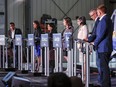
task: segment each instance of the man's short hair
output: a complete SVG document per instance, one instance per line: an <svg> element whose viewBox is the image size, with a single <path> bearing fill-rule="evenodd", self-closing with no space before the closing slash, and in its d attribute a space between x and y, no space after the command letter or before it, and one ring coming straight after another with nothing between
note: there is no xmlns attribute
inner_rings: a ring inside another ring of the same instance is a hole
<svg viewBox="0 0 116 87"><path fill-rule="evenodd" d="M108 12L107 11L107 9L103 3L101 6L100 4L97 8L97 10L100 10L104 13Z"/></svg>
<svg viewBox="0 0 116 87"><path fill-rule="evenodd" d="M89 13L94 12L96 12L97 9L91 9L89 12Z"/></svg>
<svg viewBox="0 0 116 87"><path fill-rule="evenodd" d="M15 23L14 22L10 22L10 24L15 26Z"/></svg>

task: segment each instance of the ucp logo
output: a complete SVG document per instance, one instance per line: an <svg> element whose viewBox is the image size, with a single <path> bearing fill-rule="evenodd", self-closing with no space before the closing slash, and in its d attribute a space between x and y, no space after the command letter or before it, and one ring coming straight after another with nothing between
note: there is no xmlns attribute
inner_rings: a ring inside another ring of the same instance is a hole
<svg viewBox="0 0 116 87"><path fill-rule="evenodd" d="M69 41L69 37L70 36L66 35L66 41Z"/></svg>
<svg viewBox="0 0 116 87"><path fill-rule="evenodd" d="M60 38L59 37L55 37L54 41L59 42L60 40Z"/></svg>
<svg viewBox="0 0 116 87"><path fill-rule="evenodd" d="M42 41L47 41L49 40L45 37L42 37Z"/></svg>
<svg viewBox="0 0 116 87"><path fill-rule="evenodd" d="M27 39L30 40L30 41L34 39L32 38Z"/></svg>
<svg viewBox="0 0 116 87"><path fill-rule="evenodd" d="M17 36L16 41L20 41L21 39L22 38L18 37Z"/></svg>

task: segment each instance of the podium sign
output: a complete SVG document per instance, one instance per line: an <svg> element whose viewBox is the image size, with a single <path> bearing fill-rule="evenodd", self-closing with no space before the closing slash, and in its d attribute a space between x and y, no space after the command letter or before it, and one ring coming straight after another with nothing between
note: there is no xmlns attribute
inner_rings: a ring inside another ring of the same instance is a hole
<svg viewBox="0 0 116 87"><path fill-rule="evenodd" d="M53 34L53 47L55 47L58 48L56 47L61 48L62 47L61 38L61 33L57 33L59 34Z"/></svg>
<svg viewBox="0 0 116 87"><path fill-rule="evenodd" d="M41 34L41 47L48 47L49 46L48 42L49 44L48 39L48 34Z"/></svg>
<svg viewBox="0 0 116 87"><path fill-rule="evenodd" d="M5 35L0 35L0 45L5 45Z"/></svg>
<svg viewBox="0 0 116 87"><path fill-rule="evenodd" d="M34 46L34 34L28 34L28 46Z"/></svg>
<svg viewBox="0 0 116 87"><path fill-rule="evenodd" d="M18 46L22 46L22 35L15 35L15 45Z"/></svg>
<svg viewBox="0 0 116 87"><path fill-rule="evenodd" d="M70 41L70 37L72 33L70 32L66 33L65 34L65 48L69 48Z"/></svg>

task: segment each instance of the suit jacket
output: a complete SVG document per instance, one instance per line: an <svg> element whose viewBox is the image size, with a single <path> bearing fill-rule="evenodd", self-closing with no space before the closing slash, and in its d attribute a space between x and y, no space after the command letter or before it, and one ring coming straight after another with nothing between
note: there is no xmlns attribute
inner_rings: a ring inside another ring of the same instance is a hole
<svg viewBox="0 0 116 87"><path fill-rule="evenodd" d="M20 34L22 34L21 30L17 28L15 28L15 34L13 35ZM10 29L8 32L8 37L11 38L12 38L12 33ZM15 37L16 36L14 36L14 37Z"/></svg>
<svg viewBox="0 0 116 87"><path fill-rule="evenodd" d="M17 28L15 28L14 38L15 38L15 35L18 34L22 34L21 30ZM13 48L13 40L9 40L8 44L9 44L8 48ZM8 39L13 39L12 37L12 33L10 29L8 32Z"/></svg>
<svg viewBox="0 0 116 87"><path fill-rule="evenodd" d="M100 21L98 24L97 28L96 29L96 39L94 40L94 44L96 49L99 53L104 52L112 52L112 47L113 49L112 44L112 40L113 26L112 22L109 16L108 18L108 15L105 15Z"/></svg>
<svg viewBox="0 0 116 87"><path fill-rule="evenodd" d="M35 42L36 47L38 45L40 45L40 37L42 33L41 29L39 28L34 30L34 34L35 40L34 39Z"/></svg>
<svg viewBox="0 0 116 87"><path fill-rule="evenodd" d="M99 18L98 17L96 21L95 22L95 26L94 24L93 30L91 36L88 37L88 42L93 42L95 40L96 36L96 29L99 22Z"/></svg>

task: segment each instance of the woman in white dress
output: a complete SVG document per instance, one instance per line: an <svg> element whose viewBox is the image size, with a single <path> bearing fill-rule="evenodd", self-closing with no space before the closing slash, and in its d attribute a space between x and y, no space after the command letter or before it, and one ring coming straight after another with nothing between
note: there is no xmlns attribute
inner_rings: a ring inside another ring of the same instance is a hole
<svg viewBox="0 0 116 87"><path fill-rule="evenodd" d="M88 35L88 29L86 23L86 19L83 15L81 18L80 16L77 20L77 25L78 23L79 27L77 38L82 40L87 39ZM86 76L85 78L86 74L86 71L85 66L86 68L85 64L86 66L85 53L83 56L82 48L82 44L81 43L77 43L79 44L77 45L79 50L79 61L82 65L83 64L85 65L81 68L83 69L82 72L83 75L81 76L83 76L82 79L84 82L86 80Z"/></svg>

